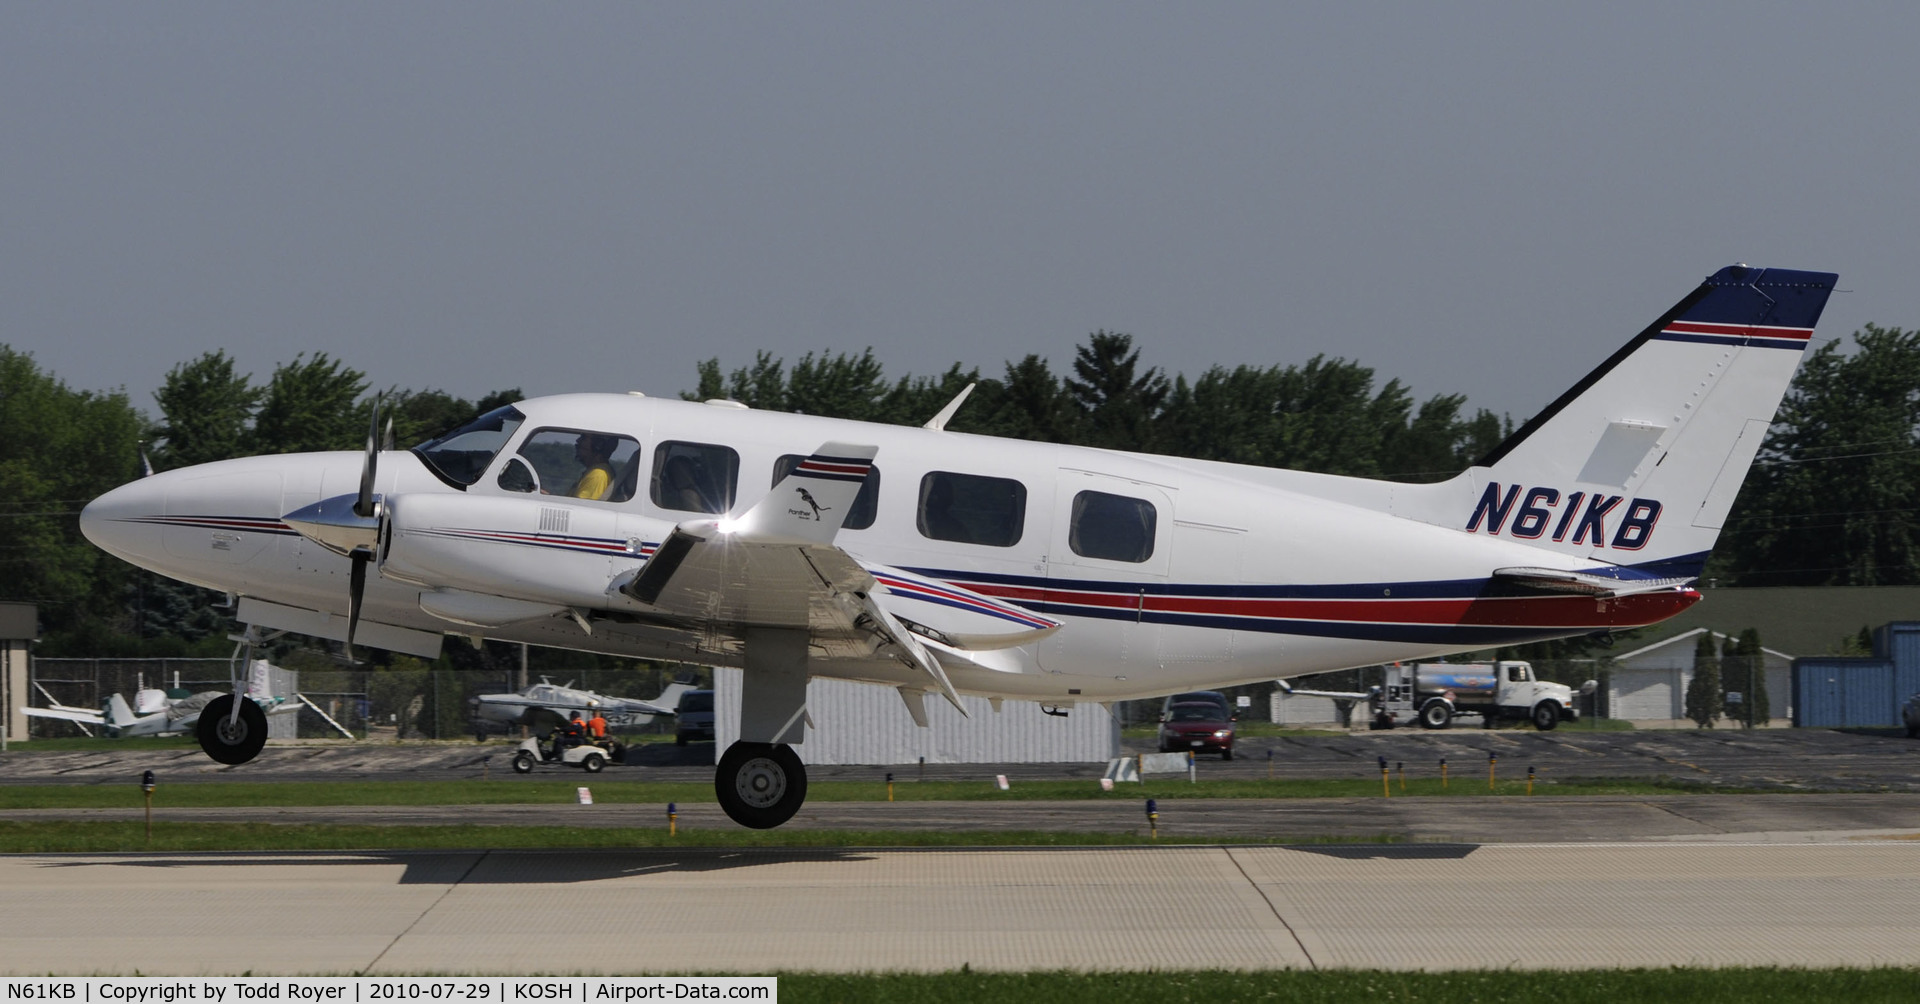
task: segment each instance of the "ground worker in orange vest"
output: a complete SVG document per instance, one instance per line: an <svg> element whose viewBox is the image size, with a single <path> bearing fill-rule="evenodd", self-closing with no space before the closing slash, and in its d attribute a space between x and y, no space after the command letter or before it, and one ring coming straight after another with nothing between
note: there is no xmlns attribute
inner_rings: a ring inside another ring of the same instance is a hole
<svg viewBox="0 0 1920 1004"><path fill-rule="evenodd" d="M587 724L588 733L592 740L597 743L606 739L607 735L607 721L595 703L591 708L593 715Z"/></svg>
<svg viewBox="0 0 1920 1004"><path fill-rule="evenodd" d="M586 725L582 720L579 711L571 712L570 718L561 729L556 746L556 757L563 759L565 749L583 744L586 738Z"/></svg>

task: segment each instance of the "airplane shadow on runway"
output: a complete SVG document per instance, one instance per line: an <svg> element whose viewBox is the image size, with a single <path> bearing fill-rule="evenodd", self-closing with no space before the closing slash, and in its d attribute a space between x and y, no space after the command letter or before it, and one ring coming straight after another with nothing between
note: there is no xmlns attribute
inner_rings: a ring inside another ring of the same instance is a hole
<svg viewBox="0 0 1920 1004"><path fill-rule="evenodd" d="M1351 860L1448 860L1465 858L1483 845L1477 844L1421 844L1417 845L1292 845L1287 849Z"/></svg>
<svg viewBox="0 0 1920 1004"><path fill-rule="evenodd" d="M552 850L296 852L273 854L214 854L160 857L120 856L78 861L45 862L41 867L214 868L261 866L285 867L399 865L403 870L396 884L573 884L657 874L710 872L795 863L851 863L874 860L872 853L823 848L742 849L736 848L689 848L685 849L585 850Z"/></svg>

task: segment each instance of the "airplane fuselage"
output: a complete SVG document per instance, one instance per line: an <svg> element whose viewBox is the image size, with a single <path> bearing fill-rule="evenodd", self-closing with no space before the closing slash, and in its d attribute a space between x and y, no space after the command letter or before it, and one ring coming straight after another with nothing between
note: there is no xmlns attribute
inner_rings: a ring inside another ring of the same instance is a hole
<svg viewBox="0 0 1920 1004"><path fill-rule="evenodd" d="M679 522L735 514L767 494L782 458L803 457L827 440L873 444L879 487L870 525L842 527L835 544L875 572L901 617L952 633L1034 612L1062 625L1034 643L943 652L942 661L960 693L1066 702L1115 700L1634 627L1669 617L1699 597L1686 588L1611 598L1518 591L1493 579L1499 567L1589 568L1600 557L1559 553L1418 514L1471 511L1484 486L1467 475L1442 485L1400 485L628 395L576 394L521 402L523 420L467 486L408 452L381 454L375 491L393 502L392 526L361 610L367 644L405 649L452 634L706 665L740 665L738 633L723 621L692 628L657 616L621 589ZM89 537L127 560L198 585L235 594L255 622L323 634L344 629L349 561L289 527L282 515L356 490L364 459L358 452L253 457L162 473L103 495L84 517ZM526 470L509 470L518 454L552 430L597 433L630 444L630 499L598 502L528 489ZM706 458L733 455L734 474L710 478L706 503L674 495L668 453ZM894 658L853 656L819 661L813 673L894 685L914 684L916 671ZM1099 504L1130 520L1117 541L1097 541L1080 521ZM937 523L942 484L982 493L951 527ZM947 585L1005 602L1012 615L940 594Z"/></svg>

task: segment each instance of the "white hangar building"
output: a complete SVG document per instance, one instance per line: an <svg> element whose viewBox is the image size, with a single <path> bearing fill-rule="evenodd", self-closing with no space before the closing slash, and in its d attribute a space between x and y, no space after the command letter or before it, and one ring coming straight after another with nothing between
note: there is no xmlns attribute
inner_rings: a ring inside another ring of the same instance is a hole
<svg viewBox="0 0 1920 1004"><path fill-rule="evenodd" d="M1695 628L1614 657L1607 695L1608 716L1617 719L1648 721L1685 719L1685 695L1693 676L1694 653L1698 637L1709 629ZM1791 655L1762 646L1770 720L1777 722L1791 721ZM1725 646L1728 635L1712 631L1716 652ZM1728 679L1724 689L1745 690L1742 679Z"/></svg>
<svg viewBox="0 0 1920 1004"><path fill-rule="evenodd" d="M1120 724L1108 709L1094 702L1070 706L1067 717L1048 716L1036 702L1005 700L997 713L986 698L962 697L969 717L963 717L943 698L929 693L925 701L929 727L916 727L900 695L893 688L816 677L808 682L807 710L814 727L807 730L805 742L793 747L804 763L827 765L852 764L916 764L924 756L927 763L1103 763L1120 755ZM738 738L742 683L739 669L714 669L716 757Z"/></svg>

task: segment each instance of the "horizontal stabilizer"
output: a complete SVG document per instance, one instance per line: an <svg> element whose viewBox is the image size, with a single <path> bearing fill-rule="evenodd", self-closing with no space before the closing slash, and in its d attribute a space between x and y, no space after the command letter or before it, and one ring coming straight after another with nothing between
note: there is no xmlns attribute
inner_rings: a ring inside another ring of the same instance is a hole
<svg viewBox="0 0 1920 1004"><path fill-rule="evenodd" d="M1315 697L1320 697L1338 700L1351 700L1356 701L1369 699L1372 695L1366 692L1345 692L1299 689L1295 688L1285 680L1280 680L1276 682L1278 689L1288 696Z"/></svg>
<svg viewBox="0 0 1920 1004"><path fill-rule="evenodd" d="M1691 577L1636 579L1620 579L1592 573L1545 568L1513 567L1494 570L1494 577L1498 580L1546 591L1605 597L1615 597L1662 591L1682 587L1695 580Z"/></svg>
<svg viewBox="0 0 1920 1004"><path fill-rule="evenodd" d="M51 708L26 707L21 709L26 716L76 722L85 724L106 725L104 716L97 712L63 706L56 706Z"/></svg>

